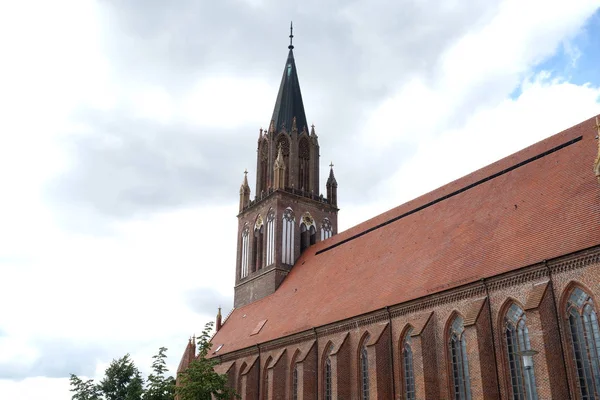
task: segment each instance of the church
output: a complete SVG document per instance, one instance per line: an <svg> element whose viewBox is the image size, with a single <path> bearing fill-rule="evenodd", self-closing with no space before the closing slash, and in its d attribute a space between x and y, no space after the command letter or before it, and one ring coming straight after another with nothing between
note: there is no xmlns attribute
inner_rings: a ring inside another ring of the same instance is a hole
<svg viewBox="0 0 600 400"><path fill-rule="evenodd" d="M324 194L321 190L318 135L307 123L290 34L289 50L269 128L258 133L254 196L246 175L239 191L238 238L233 311L223 320L219 311L210 356L218 359L217 373L226 374L230 386L245 400L286 399L290 400L489 399L600 399L600 332L598 320L600 301L600 155L598 117L593 117L516 153L338 234L337 224L338 205L337 182L331 164ZM189 342L177 371L183 371L196 356L194 342Z"/></svg>

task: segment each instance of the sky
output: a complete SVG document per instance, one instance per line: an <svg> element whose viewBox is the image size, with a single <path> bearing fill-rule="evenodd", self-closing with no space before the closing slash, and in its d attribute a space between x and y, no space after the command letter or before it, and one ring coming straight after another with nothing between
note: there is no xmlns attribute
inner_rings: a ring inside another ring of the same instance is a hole
<svg viewBox="0 0 600 400"><path fill-rule="evenodd" d="M245 167L254 183L257 133L268 126L286 59L290 20L294 20L294 50L307 118L315 127L321 147L321 182L325 182L330 161L336 165L341 231L600 113L600 0L473 0L468 2L420 0L287 1L269 0L176 1L144 0L23 0L0 2L0 305L0 397L16 400L69 400L68 374L99 379L111 360L129 353L145 374L158 347L168 347L169 365L173 373L189 338L215 317L219 304L227 315L233 304L238 195Z"/></svg>

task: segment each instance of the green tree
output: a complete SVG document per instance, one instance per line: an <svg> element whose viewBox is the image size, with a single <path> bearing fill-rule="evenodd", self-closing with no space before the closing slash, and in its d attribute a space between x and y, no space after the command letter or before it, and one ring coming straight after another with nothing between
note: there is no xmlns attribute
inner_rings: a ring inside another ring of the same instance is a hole
<svg viewBox="0 0 600 400"><path fill-rule="evenodd" d="M73 388L69 390L74 393L71 400L101 400L102 398L100 391L98 387L94 382L92 378L86 381L82 381L80 378L73 374L70 374L70 384Z"/></svg>
<svg viewBox="0 0 600 400"><path fill-rule="evenodd" d="M212 344L209 341L213 322L208 322L205 327L197 342L198 356L195 360L191 362L188 368L178 376L179 385L175 388L179 400L211 400L211 395L220 400L226 400L234 397L238 397L232 389L227 386L227 376L215 372L213 368L218 364L218 360L207 358Z"/></svg>
<svg viewBox="0 0 600 400"><path fill-rule="evenodd" d="M153 373L149 374L147 380L147 386L143 396L143 400L173 400L175 391L175 379L171 376L166 377L165 375L168 370L166 366L166 354L167 348L161 347L158 354L153 356L154 360L152 364Z"/></svg>
<svg viewBox="0 0 600 400"><path fill-rule="evenodd" d="M123 357L117 360L113 360L106 370L104 379L99 383L99 387L106 400L141 400L143 392L143 379L139 371L130 358L129 353Z"/></svg>

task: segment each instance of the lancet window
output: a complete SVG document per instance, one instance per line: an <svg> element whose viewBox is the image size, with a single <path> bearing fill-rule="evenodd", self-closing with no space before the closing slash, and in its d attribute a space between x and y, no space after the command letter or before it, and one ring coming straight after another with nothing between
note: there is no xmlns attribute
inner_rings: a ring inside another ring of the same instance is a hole
<svg viewBox="0 0 600 400"><path fill-rule="evenodd" d="M401 356L401 360L403 384L403 392L404 396L403 399L408 400L416 400L414 373L413 360L412 341L411 337L413 330L412 326L406 332L403 339L401 348L402 352Z"/></svg>
<svg viewBox="0 0 600 400"><path fill-rule="evenodd" d="M581 397L584 400L600 399L600 332L597 315L593 301L589 294L577 286L572 291L567 301L566 310L569 322L571 340L572 352L577 372L578 384Z"/></svg>
<svg viewBox="0 0 600 400"><path fill-rule="evenodd" d="M301 190L306 191L310 191L309 174L310 176L310 148L308 140L306 137L302 137L299 142L299 174L298 185Z"/></svg>
<svg viewBox="0 0 600 400"><path fill-rule="evenodd" d="M266 242L266 261L265 265L267 266L272 265L275 261L275 213L272 209L267 213Z"/></svg>
<svg viewBox="0 0 600 400"><path fill-rule="evenodd" d="M266 192L268 188L268 154L269 150L268 147L268 143L266 140L262 140L259 149L259 186L257 191L257 195L259 195L263 192Z"/></svg>
<svg viewBox="0 0 600 400"><path fill-rule="evenodd" d="M253 272L257 270L262 268L264 259L263 261L264 239L263 241L264 233L264 224L261 216L259 215L256 221L254 230L253 253L253 261L252 270Z"/></svg>
<svg viewBox="0 0 600 400"><path fill-rule="evenodd" d="M359 363L360 367L361 397L362 400L369 400L369 372L368 359L367 344L370 337L368 333L363 339L362 344L360 348Z"/></svg>
<svg viewBox="0 0 600 400"><path fill-rule="evenodd" d="M526 316L523 309L514 303L507 310L504 320L505 327L504 329L509 368L512 393L512 398L516 400L538 400L537 392L533 367L527 367L524 365L522 352L531 350L528 329L526 325Z"/></svg>
<svg viewBox="0 0 600 400"><path fill-rule="evenodd" d="M467 353L466 340L464 334L464 322L461 316L456 315L449 329L449 351L452 381L453 386L452 390L455 400L471 400L470 380Z"/></svg>
<svg viewBox="0 0 600 400"><path fill-rule="evenodd" d="M330 356L333 349L333 347L330 343L325 353L324 372L324 400L333 400L332 393L333 384L332 379L332 369L331 360Z"/></svg>
<svg viewBox="0 0 600 400"><path fill-rule="evenodd" d="M295 262L294 253L294 236L295 220L294 213L292 209L288 207L284 212L282 217L283 221L282 228L282 263L285 264L291 265Z"/></svg>
<svg viewBox="0 0 600 400"><path fill-rule="evenodd" d="M280 134L277 139L276 146L275 148L278 149L281 145L283 158L286 167L285 172L285 180L286 186L291 186L289 176L290 167L289 162L290 148L290 144L288 139L285 134Z"/></svg>
<svg viewBox="0 0 600 400"><path fill-rule="evenodd" d="M321 224L321 240L329 239L332 235L332 227L331 222L328 218L324 218Z"/></svg>
<svg viewBox="0 0 600 400"><path fill-rule="evenodd" d="M249 227L247 226L242 230L241 243L241 265L240 278L244 278L248 275L249 259Z"/></svg>

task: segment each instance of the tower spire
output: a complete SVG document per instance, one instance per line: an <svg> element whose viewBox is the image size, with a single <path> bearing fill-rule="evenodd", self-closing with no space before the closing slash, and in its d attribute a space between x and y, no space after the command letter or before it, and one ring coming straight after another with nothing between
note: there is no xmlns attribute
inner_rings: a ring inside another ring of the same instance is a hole
<svg viewBox="0 0 600 400"><path fill-rule="evenodd" d="M288 54L279 89L273 113L271 120L273 121L275 131L277 133L283 130L289 133L292 131L292 121L294 117L296 118L298 132L302 132L304 129L308 130L308 127L300 87L293 51L293 25L291 22L290 27L290 42Z"/></svg>

